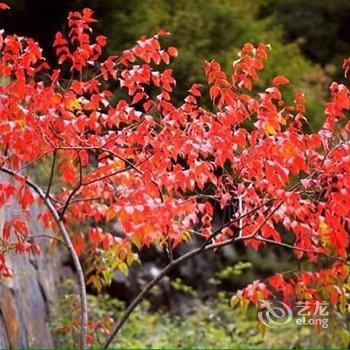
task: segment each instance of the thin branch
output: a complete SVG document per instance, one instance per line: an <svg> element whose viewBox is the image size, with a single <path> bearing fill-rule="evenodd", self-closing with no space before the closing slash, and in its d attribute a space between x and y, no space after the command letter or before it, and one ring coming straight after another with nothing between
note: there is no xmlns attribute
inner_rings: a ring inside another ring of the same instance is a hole
<svg viewBox="0 0 350 350"><path fill-rule="evenodd" d="M55 150L53 154L53 159L51 169L49 181L48 186L46 192L46 199L49 196L52 183L54 175L55 166L57 157L57 150Z"/></svg>
<svg viewBox="0 0 350 350"><path fill-rule="evenodd" d="M137 166L127 159L119 155L113 151L110 150L105 148L101 148L101 151L106 152L112 155L120 160L124 162L133 169L140 174L142 174L144 173L140 170L139 170Z"/></svg>
<svg viewBox="0 0 350 350"><path fill-rule="evenodd" d="M130 315L133 311L139 304L144 298L151 289L164 277L174 268L185 261L203 252L226 246L238 241L240 241L248 238L248 236L244 237L238 237L221 242L208 245L204 248L200 247L193 250L185 254L169 263L159 274L150 281L132 302L127 308L111 333L104 345L104 349L107 349L121 328L128 319Z"/></svg>
<svg viewBox="0 0 350 350"><path fill-rule="evenodd" d="M104 345L104 349L107 349L133 311L139 304L153 287L154 286L175 267L187 260L203 252L223 247L239 241L254 239L258 233L276 211L283 205L284 201L282 201L274 208L269 208L270 212L254 232L248 235L244 236L241 235L221 242L209 244L210 241L218 235L221 230L236 221L238 221L247 216L253 213L260 208L276 200L275 198L272 198L241 215L237 218L232 219L219 227L209 236L206 239L199 247L187 253L172 261L155 277L151 280L137 296L127 308L115 326ZM297 189L302 183L298 183L289 190L291 191Z"/></svg>
<svg viewBox="0 0 350 350"><path fill-rule="evenodd" d="M40 235L32 235L28 237L29 239L36 238L48 238L54 240L55 240L66 247L68 250L69 248L65 243L65 242L58 238L53 236L42 234L38 234Z"/></svg>
<svg viewBox="0 0 350 350"><path fill-rule="evenodd" d="M349 263L345 260L339 257L329 255L321 251L304 248L299 247L288 244L283 242L279 242L271 239L267 239L262 237L254 237L253 239L263 242L272 244L286 248L287 248L294 251L300 251L306 253L316 254L319 255L323 255L328 258L333 260L337 260L347 265L348 266L350 266L350 263Z"/></svg>
<svg viewBox="0 0 350 350"><path fill-rule="evenodd" d="M276 199L272 198L246 212L238 217L232 219L226 223L223 224L214 230L212 234L208 236L204 242L202 244L202 248L203 248L213 239L220 233L222 229L229 226L233 223L241 220L245 217L255 212L262 207L274 201Z"/></svg>
<svg viewBox="0 0 350 350"><path fill-rule="evenodd" d="M83 350L87 348L87 335L88 313L88 309L85 285L85 281L83 271L80 263L79 258L73 246L72 242L63 222L57 211L49 199L50 198L46 198L46 193L37 185L31 181L24 177L9 169L0 166L0 171L1 171L15 178L20 179L25 181L27 185L35 191L41 198L52 215L55 220L64 242L69 250L72 257L74 266L78 277L78 281L80 298L81 319L80 338L80 346Z"/></svg>
<svg viewBox="0 0 350 350"><path fill-rule="evenodd" d="M116 175L132 169L130 166L123 169L115 171L114 172L103 176L99 178L88 181L83 181L82 184L84 186L89 185L91 184L105 179Z"/></svg>
<svg viewBox="0 0 350 350"><path fill-rule="evenodd" d="M159 275L152 279L132 302L127 308L108 338L104 346L105 350L111 343L138 304L142 301L149 291L171 270L183 262L203 252L219 248L241 241L252 239L256 239L256 236L261 229L267 222L272 215L277 211L284 202L285 201L281 201L265 218L263 222L251 234L244 236L240 235L221 242L209 244L209 236L205 241L202 245L172 261L159 273ZM221 226L213 232L210 236L214 238L223 228L231 224L232 220L229 221L229 222ZM250 212L248 212L240 216L246 216ZM254 209L256 210L261 206L259 206ZM235 220L240 220L240 218L236 218Z"/></svg>
<svg viewBox="0 0 350 350"><path fill-rule="evenodd" d="M215 243L209 244L208 238L205 242L205 245L202 244L201 246L183 255L176 259L171 261L156 277L151 280L132 302L127 308L122 316L117 323L115 327L108 338L104 346L104 349L108 348L111 343L121 328L127 320L133 311L144 298L151 289L170 271L175 267L187 260L203 252L223 247L234 243L240 241L251 239L259 232L262 227L273 214L279 207L283 203L280 203L265 219L261 225L252 233L246 236L240 236L226 240L222 242ZM216 234L223 228L221 227L215 230L213 234ZM225 224L228 225L229 223Z"/></svg>
<svg viewBox="0 0 350 350"><path fill-rule="evenodd" d="M169 260L171 263L174 259L173 258L173 252L172 245L170 240L168 240L167 243L166 250L168 254Z"/></svg>
<svg viewBox="0 0 350 350"><path fill-rule="evenodd" d="M239 211L240 217L243 213L243 195L242 195L238 197L239 205ZM239 220L239 236L242 236L243 232L242 228L243 226L243 222L242 218L240 219Z"/></svg>
<svg viewBox="0 0 350 350"><path fill-rule="evenodd" d="M92 202L96 200L99 200L103 197L92 197L88 198L79 198L72 200L71 200L70 204L81 202Z"/></svg>

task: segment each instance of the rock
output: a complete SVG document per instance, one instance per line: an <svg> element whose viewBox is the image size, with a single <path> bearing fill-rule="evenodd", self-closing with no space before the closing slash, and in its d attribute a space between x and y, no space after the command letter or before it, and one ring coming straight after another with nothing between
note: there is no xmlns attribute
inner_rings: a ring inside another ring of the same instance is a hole
<svg viewBox="0 0 350 350"><path fill-rule="evenodd" d="M14 273L13 278L0 280L0 348L53 348L54 344L50 328L49 320L54 310L55 303L58 298L58 288L61 280L68 275L72 275L71 271L62 268L63 254L57 249L50 248L49 239L44 237L34 239L40 245L41 251L40 255L34 256L13 253L6 255L7 263ZM28 222L31 235L37 235L43 234L50 235L37 219L39 208L32 205L31 216ZM16 215L20 215L21 208L13 202L0 208L0 233L5 220ZM4 181L3 175L0 180Z"/></svg>

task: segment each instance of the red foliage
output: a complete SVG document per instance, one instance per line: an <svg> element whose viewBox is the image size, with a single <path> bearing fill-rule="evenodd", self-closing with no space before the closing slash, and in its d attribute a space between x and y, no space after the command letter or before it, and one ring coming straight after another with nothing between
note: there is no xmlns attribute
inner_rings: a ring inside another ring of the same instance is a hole
<svg viewBox="0 0 350 350"><path fill-rule="evenodd" d="M130 49L101 61L102 49L107 43L105 36L92 36L90 26L94 21L91 10L86 9L82 12L71 12L68 17L69 35L57 33L54 44L62 70L54 70L49 67L38 44L32 39L0 33L0 169L10 169L18 174L15 185L1 182L0 205L17 198L27 216L30 205L41 200L24 186L35 165L57 158L48 199L63 217L78 254L117 249L119 259L132 261L132 249L155 244L177 246L195 234L220 242L241 236L246 245L255 249L274 244L282 244L293 251L298 260L306 259L313 264L313 271L299 273L286 277L279 275L262 282L256 282L239 293L240 297L256 302L277 292L283 294L284 300L328 298L334 304L340 303L345 292L343 285L349 276L346 262L349 245L350 189L350 124L346 115L350 107L350 92L346 86L335 83L330 86L331 98L325 107L325 122L319 132L309 134L304 131L304 96L297 92L293 106L285 102L278 86L288 84L288 79L280 76L273 79L273 86L257 93L253 86L267 58L268 46L245 44L233 66L233 73L229 77L215 61L205 63L205 68L213 110L206 110L198 105L201 85L194 84L182 104L174 105L171 97L176 81L168 64L178 53L174 47L162 48L160 41L163 31L150 38L142 38ZM14 239L16 251L37 251L32 247L26 220L25 216L6 223L0 241L0 247L9 247L8 242ZM229 221L216 233L215 213L219 207L224 208L232 203L236 209ZM113 91L106 88L106 82L118 87L127 97L112 103ZM5 263L6 250L2 249L0 255L0 275L9 276L10 272ZM38 217L48 227L55 227L52 215L44 212ZM110 233L118 228L122 232L121 239ZM63 72L68 65L72 73L69 80ZM327 262L327 268L318 270L320 260ZM33 165L22 170L25 164Z"/></svg>
<svg viewBox="0 0 350 350"><path fill-rule="evenodd" d="M0 3L0 10L7 10L11 8L7 5L8 4L3 3Z"/></svg>

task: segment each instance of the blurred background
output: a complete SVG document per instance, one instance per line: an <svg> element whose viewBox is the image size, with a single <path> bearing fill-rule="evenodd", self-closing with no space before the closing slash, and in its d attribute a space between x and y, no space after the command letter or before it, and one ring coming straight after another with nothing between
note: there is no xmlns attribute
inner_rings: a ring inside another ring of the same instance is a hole
<svg viewBox="0 0 350 350"><path fill-rule="evenodd" d="M349 54L350 34L349 22L350 18L350 2L346 0L210 0L20 0L8 0L12 10L3 12L0 18L2 27L8 31L33 37L39 41L52 64L55 60L52 44L54 35L57 30L64 31L66 18L68 11L89 7L93 9L98 20L96 32L100 32L107 36L109 41L108 49L109 53L117 53L133 44L142 35L152 35L161 28L173 33L166 41L179 49L180 57L173 64L178 82L177 97L181 98L189 85L194 82L203 82L203 60L217 59L225 68L229 70L239 48L246 42L259 42L270 43L272 47L271 57L257 87L265 87L273 75L279 74L288 76L295 89L302 89L307 95L308 100L309 116L313 126L318 127L322 118L322 100L327 92L327 88L331 79L342 79L341 66L343 58Z"/></svg>
<svg viewBox="0 0 350 350"><path fill-rule="evenodd" d="M98 20L95 32L106 35L108 39L108 54L116 54L129 47L142 35L150 36L163 29L172 33L166 40L166 44L177 47L180 55L172 64L177 82L175 97L179 102L193 82L204 83L203 61L214 59L219 61L228 73L240 47L246 42L270 44L272 48L269 59L256 88L261 89L266 87L275 75L285 75L292 82L292 88L285 93L290 100L296 90L306 93L307 114L311 129L318 130L323 120L323 104L328 95L328 86L332 80L342 81L343 77L341 67L343 59L350 55L350 0L118 0L8 0L11 10L0 14L0 26L8 32L33 37L40 43L48 60L55 67L55 57L52 47L53 38L57 30L66 31L65 20L69 11L89 7L93 9ZM261 330L257 329L254 312L242 315L229 309L228 297L254 279L262 279L274 272L292 270L299 267L289 252L279 249L253 252L242 247L228 248L215 256L211 255L198 257L172 273L152 294L127 325L123 332L119 347L226 348L251 347L332 347L336 341L331 331L315 333L312 329L295 329L291 324L278 331L271 331L272 337L263 337ZM165 262L164 251L154 248L141 256L142 265L135 266L128 276L116 272L111 286L105 287L102 295L98 296L95 290L91 289L90 301L93 312L98 316L112 309L115 317L133 298L147 281L154 276ZM69 344L61 329L57 327L57 337L63 346ZM345 335L341 332L337 340L341 346ZM68 294L72 285L68 283L63 286ZM335 325L334 332L344 329ZM57 324L62 321L58 315Z"/></svg>

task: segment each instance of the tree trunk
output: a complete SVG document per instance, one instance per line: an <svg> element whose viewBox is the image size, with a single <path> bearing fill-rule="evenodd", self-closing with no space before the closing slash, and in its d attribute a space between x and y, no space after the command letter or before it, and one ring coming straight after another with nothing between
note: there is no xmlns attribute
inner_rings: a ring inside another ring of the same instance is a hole
<svg viewBox="0 0 350 350"><path fill-rule="evenodd" d="M0 348L50 348L54 347L49 321L58 298L58 286L64 275L71 274L68 270L63 268L63 256L57 248L52 249L48 238L35 238L42 250L39 256L30 256L26 254L9 254L6 261L14 273L14 277L0 280ZM37 218L39 211L38 207L32 205L30 218L28 221L31 235L50 234L42 226ZM0 235L5 220L17 215L21 215L21 209L15 201L11 202L0 209ZM10 181L5 176L1 175L0 181Z"/></svg>

